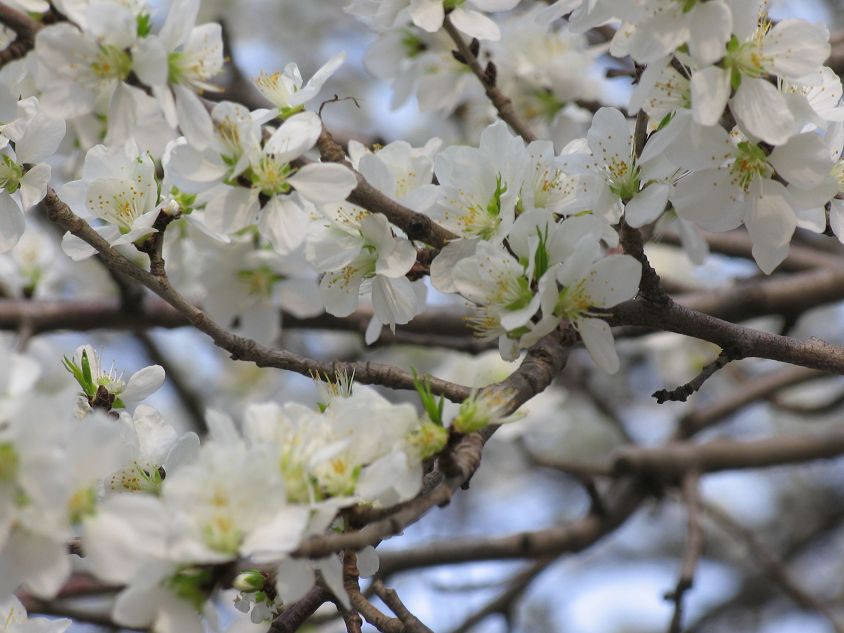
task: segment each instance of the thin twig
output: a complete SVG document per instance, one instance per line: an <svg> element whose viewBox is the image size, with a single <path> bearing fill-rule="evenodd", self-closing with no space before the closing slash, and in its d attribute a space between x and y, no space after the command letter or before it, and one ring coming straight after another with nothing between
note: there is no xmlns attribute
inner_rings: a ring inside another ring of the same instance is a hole
<svg viewBox="0 0 844 633"><path fill-rule="evenodd" d="M470 615L457 627L450 633L466 633L489 616L501 613L509 622L515 601L519 599L537 577L556 559L550 557L539 561L517 574L510 580L506 589L492 599L475 612Z"/></svg>
<svg viewBox="0 0 844 633"><path fill-rule="evenodd" d="M669 633L680 633L682 629L685 593L692 588L695 574L703 543L703 535L700 520L699 474L693 470L687 474L683 481L683 496L687 509L688 522L687 535L687 540L680 573L675 589L670 593L666 595L666 599L674 602L674 609L671 621L668 629Z"/></svg>
<svg viewBox="0 0 844 633"><path fill-rule="evenodd" d="M433 631L418 619L415 615L411 613L403 603L395 590L386 587L381 579L376 579L373 583L373 588L375 592L381 599L393 612L399 619L408 633L433 633Z"/></svg>
<svg viewBox="0 0 844 633"><path fill-rule="evenodd" d="M656 399L658 404L662 404L668 401L674 401L685 402L691 395L699 390L706 380L733 360L737 360L737 356L728 348L721 351L716 359L704 366L698 374L690 381L673 389L664 389L653 392L652 397Z"/></svg>
<svg viewBox="0 0 844 633"><path fill-rule="evenodd" d="M783 564L763 545L752 531L743 527L731 516L721 508L704 502L702 506L708 516L712 517L722 528L726 532L744 543L752 556L764 569L767 577L775 582L794 602L800 606L813 611L826 618L837 633L844 633L844 625L829 608L809 591L803 588L791 575Z"/></svg>
<svg viewBox="0 0 844 633"><path fill-rule="evenodd" d="M521 119L515 110L512 101L497 87L495 79L495 66L490 61L486 69L481 66L477 58L452 22L447 14L442 25L444 29L449 35L456 45L461 61L467 65L480 81L483 86L487 96L497 111L501 119L505 121L513 130L527 142L535 141L536 137L530 129Z"/></svg>

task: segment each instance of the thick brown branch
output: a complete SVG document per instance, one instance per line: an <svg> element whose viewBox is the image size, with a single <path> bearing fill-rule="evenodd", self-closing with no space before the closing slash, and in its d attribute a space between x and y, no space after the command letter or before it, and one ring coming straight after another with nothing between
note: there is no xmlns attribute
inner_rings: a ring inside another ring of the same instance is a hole
<svg viewBox="0 0 844 633"><path fill-rule="evenodd" d="M644 251L644 245L642 236L639 230L629 226L626 222L622 221L620 225L620 241L625 252L639 261L642 266L642 274L640 282L640 295L646 299L660 305L667 303L669 298L666 292L662 289L659 276L651 265Z"/></svg>
<svg viewBox="0 0 844 633"><path fill-rule="evenodd" d="M604 497L606 512L602 514L590 513L573 523L533 532L524 532L506 536L481 539L468 537L450 539L398 552L384 552L380 560L380 572L384 577L404 570L427 566L448 565L488 560L539 558L583 551L614 530L623 523L637 510L645 495L637 483L629 480L617 481Z"/></svg>
<svg viewBox="0 0 844 633"><path fill-rule="evenodd" d="M17 10L3 3L0 3L0 22L8 27L16 33L21 38L29 42L33 42L37 33L41 28L41 24L22 11Z"/></svg>
<svg viewBox="0 0 844 633"><path fill-rule="evenodd" d="M610 320L613 325L634 325L671 331L714 343L724 348L730 348L741 357L760 357L844 375L844 348L838 347L816 338L803 341L789 337L776 335L733 324L673 303L665 306L658 306L646 301L634 300L625 302L611 309L612 316Z"/></svg>
<svg viewBox="0 0 844 633"><path fill-rule="evenodd" d="M717 439L703 444L681 443L668 444L657 447L626 447L618 450L613 461L613 467L617 475L639 473L652 478L676 482L690 472L710 473L719 471L762 468L838 457L844 453L844 431L836 430L814 435L784 435L753 441L739 441L728 439Z"/></svg>

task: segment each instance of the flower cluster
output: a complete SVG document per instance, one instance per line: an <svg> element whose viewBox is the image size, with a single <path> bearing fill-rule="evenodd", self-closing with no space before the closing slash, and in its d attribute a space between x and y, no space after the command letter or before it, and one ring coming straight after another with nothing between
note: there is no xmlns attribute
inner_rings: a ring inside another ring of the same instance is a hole
<svg viewBox="0 0 844 633"><path fill-rule="evenodd" d="M14 356L13 382L3 403L3 423L0 427L0 507L4 528L0 542L0 595L4 601L21 586L41 598L53 598L72 571L66 546L76 536L88 571L106 583L124 586L113 607L116 623L165 631L203 630L199 613L213 617L209 600L222 583L226 564L245 561L273 566L274 602L252 596L253 620L264 620L311 588L316 569L345 601L338 558L332 557L311 564L288 557L306 537L333 526L338 510L354 504L388 506L414 497L422 485L422 460L441 451L448 439L440 417L436 425L409 404L392 404L373 389L355 384L345 373L321 385L318 405L255 403L246 408L240 430L229 416L214 410L207 412L208 438L201 444L195 432L179 433L152 407L142 402L162 385L165 376L161 366L144 367L126 380L114 366L107 370L93 348L84 345L63 363L77 384L29 402L41 371L39 363L28 356ZM15 612L12 622L26 615Z"/></svg>
<svg viewBox="0 0 844 633"><path fill-rule="evenodd" d="M312 103L346 60L343 52L328 59L306 82L295 62L254 79L266 108L204 99L224 65L222 26L198 23L199 0L174 0L161 20L145 0L18 0L5 4L36 14L53 9L38 27L30 52L0 69L0 253L2 294L30 298L100 296L89 258L98 250L71 232L64 234L60 252L31 209L47 195L51 181L59 198L115 251L126 256L114 280L147 266L162 297L184 296L182 316L248 338L244 346L279 346L282 323L294 319L360 316L366 344L412 321L433 301L469 306L468 325L509 361L563 327L577 333L597 367L612 374L621 368L610 324L613 309L638 295L645 261L619 234L675 226L691 259L700 264L707 252L701 231L747 230L759 269L770 274L786 258L796 228L844 235L844 112L841 81L824 63L831 49L826 28L801 20L772 21L762 0L560 0L552 4L499 0L352 0L345 9L378 31L364 64L393 88L393 107L415 95L422 111L436 110L462 120L463 144L451 128L417 146L402 140L382 144L336 143ZM341 511L351 506L386 508L419 493L425 469L453 438L511 419L513 393L504 388L471 392L449 424L428 383L417 379L424 415L340 374L321 383L320 403L260 401L233 412L207 411L208 438L181 432L146 401L164 382L164 369L154 364L129 376L106 366L91 346L81 346L63 364L77 384L32 396L43 368L32 356L8 352L0 370L0 612L8 629L65 629L62 621L30 625L12 594L22 588L40 598L53 598L71 573L68 543L78 544L88 573L120 587L112 615L118 625L168 632L201 630L218 590L235 588L237 609L264 623L311 588L316 574L344 601L340 558L300 559L294 555L306 538L344 527ZM627 61L627 107L604 107L608 86L596 61L606 55ZM613 35L597 46L587 33L609 22ZM372 550L357 556L361 575L377 567ZM121 286L123 317L136 305L130 289ZM517 136L498 115L536 131Z"/></svg>

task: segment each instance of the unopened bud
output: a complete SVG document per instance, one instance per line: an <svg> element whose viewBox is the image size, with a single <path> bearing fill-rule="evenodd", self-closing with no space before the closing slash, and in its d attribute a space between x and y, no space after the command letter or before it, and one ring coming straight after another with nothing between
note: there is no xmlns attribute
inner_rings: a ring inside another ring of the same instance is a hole
<svg viewBox="0 0 844 633"><path fill-rule="evenodd" d="M251 593L263 590L266 581L265 577L259 570L251 569L239 573L235 578L232 584L233 588L243 592Z"/></svg>

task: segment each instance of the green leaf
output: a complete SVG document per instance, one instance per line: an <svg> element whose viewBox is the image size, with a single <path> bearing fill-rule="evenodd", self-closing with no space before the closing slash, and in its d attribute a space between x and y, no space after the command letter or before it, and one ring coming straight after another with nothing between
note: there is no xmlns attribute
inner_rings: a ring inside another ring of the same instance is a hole
<svg viewBox="0 0 844 633"><path fill-rule="evenodd" d="M439 399L433 394L430 384L430 378L427 376L420 378L415 368L412 368L414 386L419 396L423 407L429 419L434 423L441 427L443 423L444 397L440 395Z"/></svg>

